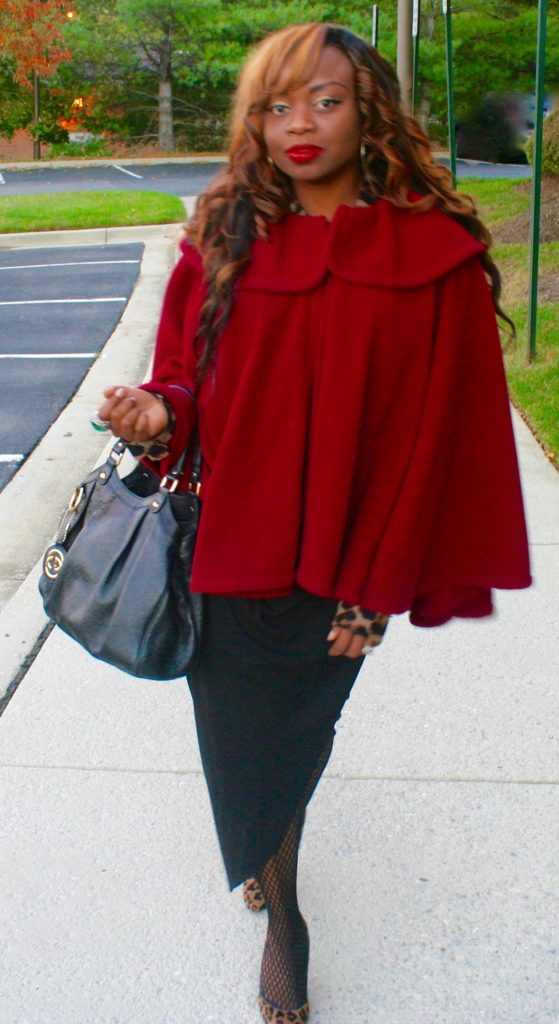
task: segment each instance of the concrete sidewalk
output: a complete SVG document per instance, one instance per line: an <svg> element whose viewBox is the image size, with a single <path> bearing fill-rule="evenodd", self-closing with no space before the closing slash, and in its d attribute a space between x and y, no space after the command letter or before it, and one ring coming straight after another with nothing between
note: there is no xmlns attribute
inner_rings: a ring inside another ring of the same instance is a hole
<svg viewBox="0 0 559 1024"><path fill-rule="evenodd" d="M521 419L515 417L533 556L534 588L497 595L498 613L492 620L453 623L434 631L414 629L403 615L392 621L383 645L366 663L339 725L335 751L309 809L301 853L300 896L311 934L310 998L312 1024L538 1024L559 1021L559 815L557 579L559 575L559 479ZM228 893L198 755L189 695L184 682L160 683L134 680L95 661L57 630L46 640L5 711L0 724L0 772L3 782L2 846L3 940L0 1023L14 1024L258 1024L258 977L266 920L245 910L240 892ZM36 622L42 614L36 590L37 567L17 593L20 612ZM0 617L0 638L11 632L11 601Z"/></svg>

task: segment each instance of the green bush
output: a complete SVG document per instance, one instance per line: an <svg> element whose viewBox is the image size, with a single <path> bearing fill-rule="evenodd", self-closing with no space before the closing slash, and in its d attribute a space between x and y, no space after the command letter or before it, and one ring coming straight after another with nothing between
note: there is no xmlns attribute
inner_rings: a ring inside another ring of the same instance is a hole
<svg viewBox="0 0 559 1024"><path fill-rule="evenodd" d="M543 127L543 145L542 154L543 174L550 175L559 176L559 108L549 114L544 120ZM534 135L532 135L525 144L525 149L530 163L533 163Z"/></svg>
<svg viewBox="0 0 559 1024"><path fill-rule="evenodd" d="M93 139L83 143L71 142L54 143L51 147L49 156L53 159L59 157L102 157L110 155L104 139Z"/></svg>
<svg viewBox="0 0 559 1024"><path fill-rule="evenodd" d="M60 126L55 119L47 116L48 117L42 117L35 123L29 123L28 129L33 139L46 144L50 143L60 145L68 143L69 136L68 131Z"/></svg>
<svg viewBox="0 0 559 1024"><path fill-rule="evenodd" d="M175 120L175 131L176 147L189 152L206 151L222 151L226 144L228 123L226 114L215 113L184 120Z"/></svg>

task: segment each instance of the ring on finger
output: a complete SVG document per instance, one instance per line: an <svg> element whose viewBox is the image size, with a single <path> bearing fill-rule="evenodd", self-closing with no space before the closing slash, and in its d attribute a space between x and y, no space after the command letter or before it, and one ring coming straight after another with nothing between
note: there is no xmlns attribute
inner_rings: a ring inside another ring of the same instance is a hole
<svg viewBox="0 0 559 1024"><path fill-rule="evenodd" d="M369 655L375 650L375 646L367 644L362 647L362 652L360 652L364 655Z"/></svg>

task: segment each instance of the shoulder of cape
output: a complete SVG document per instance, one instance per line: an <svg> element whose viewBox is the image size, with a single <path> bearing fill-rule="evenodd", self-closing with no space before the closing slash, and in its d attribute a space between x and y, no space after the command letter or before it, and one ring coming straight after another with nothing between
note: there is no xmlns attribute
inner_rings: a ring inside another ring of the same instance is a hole
<svg viewBox="0 0 559 1024"><path fill-rule="evenodd" d="M398 207L388 200L380 199L368 207L339 206L331 222L322 216L305 216L290 214L270 226L268 239L257 239L252 243L251 262L237 281L236 289L275 292L303 292L317 286L328 273L349 282L399 290L416 288L436 281L485 251L486 246L437 206L425 212ZM203 268L201 256L189 242L181 242L184 259L202 274ZM409 193L412 200L417 193Z"/></svg>
<svg viewBox="0 0 559 1024"><path fill-rule="evenodd" d="M184 267L188 267L189 266L201 273L203 273L203 263L202 258L198 250L194 247L192 243L184 239L180 243L180 249L183 257L181 262Z"/></svg>

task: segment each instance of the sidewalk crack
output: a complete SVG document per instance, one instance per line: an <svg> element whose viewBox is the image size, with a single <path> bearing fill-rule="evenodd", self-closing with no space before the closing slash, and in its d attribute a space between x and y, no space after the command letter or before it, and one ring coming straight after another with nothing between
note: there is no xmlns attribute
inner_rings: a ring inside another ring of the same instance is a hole
<svg viewBox="0 0 559 1024"><path fill-rule="evenodd" d="M18 671L8 686L4 695L0 700L0 717L1 717L15 692L34 662L53 629L55 624L53 621L49 621L42 630L30 651L24 659Z"/></svg>

